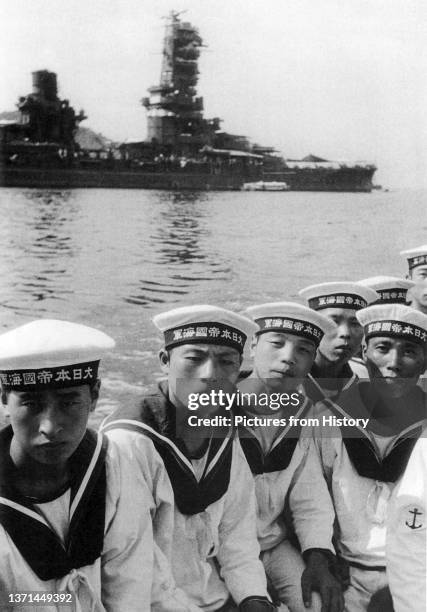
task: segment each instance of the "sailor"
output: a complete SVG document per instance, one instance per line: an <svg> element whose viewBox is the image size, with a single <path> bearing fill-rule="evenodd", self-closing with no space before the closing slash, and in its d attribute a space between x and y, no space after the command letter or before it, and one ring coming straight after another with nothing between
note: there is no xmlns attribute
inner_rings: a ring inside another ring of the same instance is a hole
<svg viewBox="0 0 427 612"><path fill-rule="evenodd" d="M427 315L427 244L415 248L403 251L399 254L406 258L408 263L408 278L412 280L415 284L408 292L408 301L411 307Z"/></svg>
<svg viewBox="0 0 427 612"><path fill-rule="evenodd" d="M119 455L118 448L104 437L87 428L88 418L96 406L100 387L98 369L101 356L114 347L114 341L104 333L86 326L58 320L37 320L0 335L0 376L2 401L10 422L0 433L0 606L2 611L29 609L34 611L74 609L78 612L114 612L150 610L151 581L153 561L153 542L148 500L142 486L134 490L136 474L131 464Z"/></svg>
<svg viewBox="0 0 427 612"><path fill-rule="evenodd" d="M427 572L426 561L427 553L426 549L427 507L427 437L420 437L415 445L403 476L393 492L388 512L386 546L387 574L395 612L423 612L427 609L426 590L426 582Z"/></svg>
<svg viewBox="0 0 427 612"><path fill-rule="evenodd" d="M333 333L336 324L319 313L299 304L290 302L278 302L252 306L245 311L258 325L252 344L253 372L239 383L241 406L238 413L249 416L271 417L265 426L239 426L241 444L255 479L258 534L261 550L261 557L268 577L280 601L286 603L291 612L305 612L307 604L313 612L321 609L328 612L342 610L343 600L340 584L328 570L334 559L332 540L334 513L333 507L314 444L303 432L311 404L301 388L313 364L319 342L325 333ZM293 542L295 531L299 541L298 549ZM311 594L311 589L317 589L321 595Z"/></svg>
<svg viewBox="0 0 427 612"><path fill-rule="evenodd" d="M324 472L331 490L337 519L337 546L342 559L349 564L350 586L345 592L345 609L349 612L381 610L388 608L374 606L387 584L386 567L386 518L391 495L403 474L416 442L425 429L426 407L426 395L417 384L419 377L426 367L427 357L427 316L406 305L375 305L359 311L357 315L365 333L364 356L371 381L360 381L349 388L335 401L327 399L316 408L323 425L315 433L315 441L319 448ZM334 427L334 419L346 417L358 418L367 426L353 425Z"/></svg>
<svg viewBox="0 0 427 612"><path fill-rule="evenodd" d="M103 430L120 445L122 451L137 463L149 484L156 506L153 516L154 536L157 545L156 572L160 575L161 589L153 589L152 610L158 612L232 611L255 612L275 609L268 598L264 568L259 558L259 547L256 535L256 518L254 484L249 468L234 432L231 415L219 400L221 393L234 393L245 343L256 327L250 320L225 309L207 305L197 305L178 308L155 316L152 322L164 334L164 345L159 354L161 368L168 378L150 395L146 396L138 406L117 411L103 423ZM223 417L218 428L208 424L216 417ZM203 420L203 426L198 425L198 419Z"/></svg>
<svg viewBox="0 0 427 612"><path fill-rule="evenodd" d="M315 361L305 386L306 392L315 403L325 397L335 398L356 382L356 375L352 370L349 363L352 357L360 350L363 334L363 330L357 319L356 312L378 299L377 293L372 289L355 282L331 282L310 286L300 291L299 295L306 299L309 307L330 318L336 325L335 330L324 336L318 348Z"/></svg>
<svg viewBox="0 0 427 612"><path fill-rule="evenodd" d="M407 304L407 291L416 284L413 281L390 276L377 276L360 280L359 283L376 291L378 295L378 299L371 304L392 304L394 303ZM368 373L360 353L354 356L350 361L350 365L353 372L361 379L368 379Z"/></svg>

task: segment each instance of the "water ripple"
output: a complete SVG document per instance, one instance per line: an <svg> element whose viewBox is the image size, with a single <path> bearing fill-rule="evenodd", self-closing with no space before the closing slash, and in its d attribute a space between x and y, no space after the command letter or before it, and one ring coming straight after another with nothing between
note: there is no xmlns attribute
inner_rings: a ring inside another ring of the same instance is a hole
<svg viewBox="0 0 427 612"><path fill-rule="evenodd" d="M317 282L361 278L379 274L400 275L404 273L398 250L425 241L426 192L354 194L278 193L187 193L156 191L91 189L75 191L0 189L0 272L2 292L0 315L0 329L4 330L38 317L55 317L86 323L110 333L117 341L116 352L104 360L101 415L122 402L133 401L161 373L157 356L161 341L151 321L153 314L184 304L213 303L241 311L250 303L298 298L298 288ZM381 210L383 225L380 232L369 220L373 210ZM405 223L402 223L402 202L405 202ZM354 255L355 244L363 245Z"/></svg>

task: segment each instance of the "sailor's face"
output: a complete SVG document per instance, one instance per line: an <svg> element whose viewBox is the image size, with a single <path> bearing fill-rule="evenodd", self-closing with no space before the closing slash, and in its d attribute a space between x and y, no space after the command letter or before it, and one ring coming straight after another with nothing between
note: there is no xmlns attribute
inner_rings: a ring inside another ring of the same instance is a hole
<svg viewBox="0 0 427 612"><path fill-rule="evenodd" d="M426 282L427 284L427 265L420 265L412 269L411 274L411 280L412 280L417 283L422 282Z"/></svg>
<svg viewBox="0 0 427 612"><path fill-rule="evenodd" d="M426 369L426 356L424 348L419 344L403 338L382 337L378 336L369 339L363 351L371 382L382 396L392 398L399 398L405 396L417 383L420 376Z"/></svg>
<svg viewBox="0 0 427 612"><path fill-rule="evenodd" d="M271 331L260 334L253 345L254 369L254 374L266 384L267 388L276 390L291 391L296 389L311 369L316 353L315 344L310 340L288 333Z"/></svg>
<svg viewBox="0 0 427 612"><path fill-rule="evenodd" d="M169 394L172 401L177 407L188 407L188 397L190 393L209 393L213 390L227 392L234 391L242 359L240 353L232 347L221 345L195 343L178 346L166 351L161 351L160 358L162 369L168 375Z"/></svg>
<svg viewBox="0 0 427 612"><path fill-rule="evenodd" d="M427 309L427 265L421 265L423 266L418 266L412 270L411 277L416 284L408 290L407 298L408 300L414 308L422 310L424 313Z"/></svg>
<svg viewBox="0 0 427 612"><path fill-rule="evenodd" d="M356 354L360 347L363 336L363 329L356 317L356 312L354 309L340 308L328 308L322 310L321 314L330 318L337 326L334 331L324 336L319 346L319 352L329 361L336 364L345 364Z"/></svg>
<svg viewBox="0 0 427 612"><path fill-rule="evenodd" d="M32 392L10 391L7 396L7 402L6 409L9 414L13 432L13 438L12 442L16 457L24 459L30 458L39 463L63 465L77 449L85 433L89 416L89 412L95 408L99 385L92 389L88 384L61 389L52 389Z"/></svg>

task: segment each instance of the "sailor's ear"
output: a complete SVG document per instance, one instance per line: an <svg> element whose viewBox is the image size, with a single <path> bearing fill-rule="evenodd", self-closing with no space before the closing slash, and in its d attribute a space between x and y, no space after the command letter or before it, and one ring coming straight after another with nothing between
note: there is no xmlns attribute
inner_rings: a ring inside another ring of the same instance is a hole
<svg viewBox="0 0 427 612"><path fill-rule="evenodd" d="M364 337L361 344L362 352L362 357L364 362L366 362L366 360L367 342Z"/></svg>
<svg viewBox="0 0 427 612"><path fill-rule="evenodd" d="M91 404L90 411L92 411L95 409L99 396L100 391L101 383L100 379L97 379L94 384L90 386Z"/></svg>
<svg viewBox="0 0 427 612"><path fill-rule="evenodd" d="M250 357L253 358L255 354L256 347L258 342L258 336L255 334L254 334L251 341L250 348Z"/></svg>
<svg viewBox="0 0 427 612"><path fill-rule="evenodd" d="M164 348L162 348L159 352L159 358L160 364L162 371L163 372L167 374L169 372L170 360L170 356L169 351Z"/></svg>

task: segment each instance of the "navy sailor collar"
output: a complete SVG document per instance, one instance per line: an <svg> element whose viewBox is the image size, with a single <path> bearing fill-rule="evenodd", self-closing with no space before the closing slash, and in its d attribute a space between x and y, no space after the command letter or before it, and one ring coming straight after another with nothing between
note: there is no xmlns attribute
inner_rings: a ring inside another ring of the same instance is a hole
<svg viewBox="0 0 427 612"><path fill-rule="evenodd" d="M252 472L254 475L279 471L287 468L291 460L301 433L301 426L291 426L287 423L276 437L268 453L264 454L263 450L259 441L251 429L239 424L239 435L240 443ZM303 418L307 413L313 404L306 396L303 403L293 412L293 416L297 419ZM240 408L235 414L245 414L244 410ZM262 417L266 415L258 415Z"/></svg>
<svg viewBox="0 0 427 612"><path fill-rule="evenodd" d="M340 427L345 448L353 465L360 476L383 482L396 482L405 469L414 446L421 434L425 425L425 418L411 424L397 434L385 457L380 457L372 441L372 434L368 426L366 430L361 427L344 425ZM365 382L354 385L341 396L338 404L330 399L325 399L324 404L338 418L346 417L353 418L365 418L373 413L373 407L366 406L361 394L361 389ZM420 389L415 391L414 399L420 399L417 394L424 394Z"/></svg>
<svg viewBox="0 0 427 612"><path fill-rule="evenodd" d="M214 435L206 446L208 455L202 478L197 480L191 459L182 440L176 436L176 408L168 398L168 385L160 382L158 391L144 398L139 405L117 410L102 423L102 431L107 432L117 428L135 432L148 437L152 442L164 464L172 486L176 505L182 514L191 515L202 512L226 493L230 480L234 431L233 427L216 427Z"/></svg>
<svg viewBox="0 0 427 612"><path fill-rule="evenodd" d="M13 482L14 467L9 454L9 448L13 433L11 426L7 426L0 433L0 523L9 535L25 560L41 580L59 579L74 569L92 564L101 555L104 538L106 487L106 472L105 461L107 446L107 438L88 429L79 446L70 459L71 478L69 515L70 519L68 534L65 548L57 535L37 510L35 506L14 487Z"/></svg>
<svg viewBox="0 0 427 612"><path fill-rule="evenodd" d="M330 397L327 393L328 389L324 390L320 383L322 379L319 375L319 369L317 365L313 364L312 370L307 376L304 382L304 388L307 395L314 403L328 399ZM340 376L336 380L340 382L332 397L336 399L343 393L352 387L358 380L358 376L353 372L348 364L345 364Z"/></svg>

